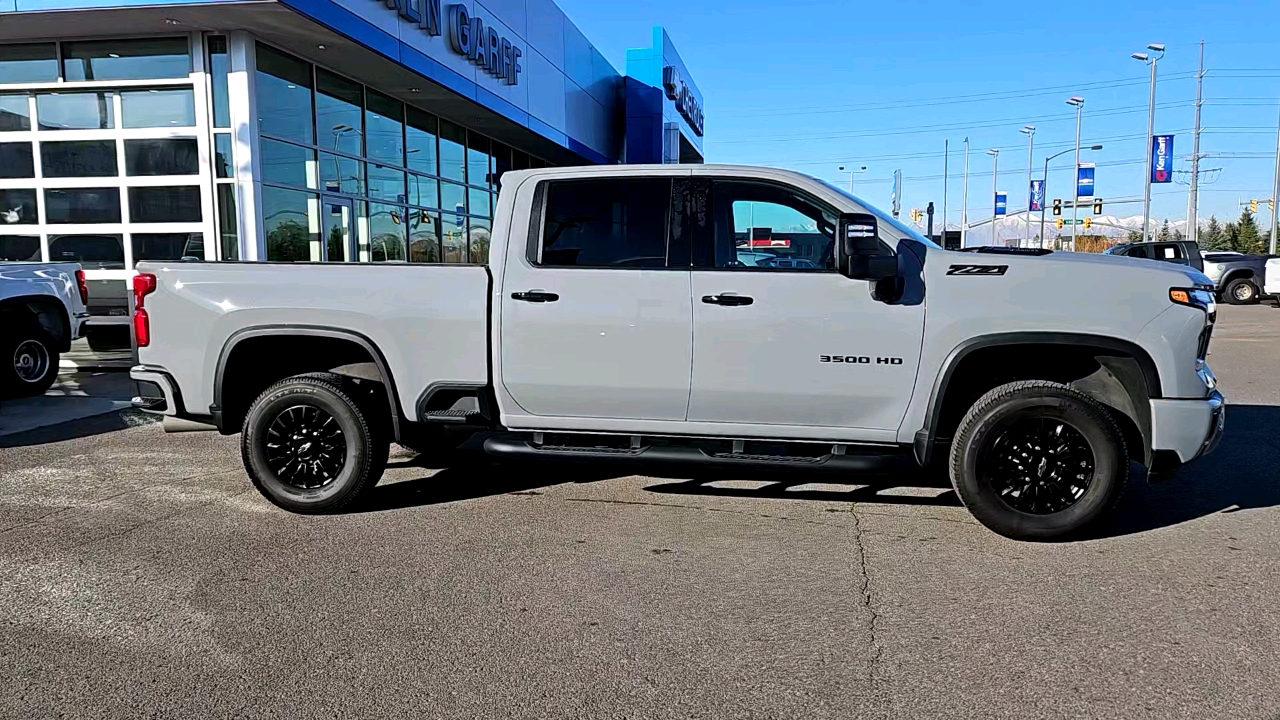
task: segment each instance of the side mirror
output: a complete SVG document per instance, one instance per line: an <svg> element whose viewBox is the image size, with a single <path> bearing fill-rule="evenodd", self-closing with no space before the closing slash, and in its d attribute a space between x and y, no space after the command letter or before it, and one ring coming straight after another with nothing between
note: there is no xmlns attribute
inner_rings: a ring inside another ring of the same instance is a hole
<svg viewBox="0 0 1280 720"><path fill-rule="evenodd" d="M878 222L875 215L864 213L845 213L839 218L835 248L837 270L843 275L852 279L882 280L897 275L897 258L883 249L878 238Z"/></svg>

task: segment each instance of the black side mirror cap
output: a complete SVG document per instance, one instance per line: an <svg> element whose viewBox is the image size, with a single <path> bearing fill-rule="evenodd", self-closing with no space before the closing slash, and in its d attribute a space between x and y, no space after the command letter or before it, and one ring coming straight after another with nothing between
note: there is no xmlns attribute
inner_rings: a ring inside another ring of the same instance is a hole
<svg viewBox="0 0 1280 720"><path fill-rule="evenodd" d="M882 246L878 237L878 220L875 215L864 213L845 213L840 216L837 230L836 263L838 272L852 279L880 280L897 274L897 258Z"/></svg>

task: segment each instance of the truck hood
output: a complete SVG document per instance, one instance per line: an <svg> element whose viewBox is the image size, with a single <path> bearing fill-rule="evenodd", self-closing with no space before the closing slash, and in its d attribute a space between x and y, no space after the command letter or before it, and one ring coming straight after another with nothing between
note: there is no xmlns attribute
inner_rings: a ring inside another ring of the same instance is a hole
<svg viewBox="0 0 1280 720"><path fill-rule="evenodd" d="M1192 267L1158 260L1092 253L1057 251L1040 256L1016 254L967 252L962 254L974 259L975 263L1004 263L1007 258L1012 266L1014 260L1019 265L1044 263L1047 271L1053 273L1063 272L1078 273L1083 277L1107 274L1119 265L1130 269L1147 278L1156 279L1163 277L1175 283L1212 286L1213 282L1203 273Z"/></svg>

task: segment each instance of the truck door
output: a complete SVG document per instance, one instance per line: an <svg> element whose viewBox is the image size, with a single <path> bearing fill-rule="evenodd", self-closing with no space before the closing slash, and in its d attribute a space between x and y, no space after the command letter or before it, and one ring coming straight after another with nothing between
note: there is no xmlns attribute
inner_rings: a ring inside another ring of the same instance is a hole
<svg viewBox="0 0 1280 720"><path fill-rule="evenodd" d="M673 177L669 175L616 178L543 180L533 192L528 248L513 243L507 253L502 281L500 344L501 382L513 401L528 414L545 417L580 417L684 421L688 402L692 346L692 318L688 243L672 242L670 221Z"/></svg>
<svg viewBox="0 0 1280 720"><path fill-rule="evenodd" d="M710 188L711 222L694 237L692 292L694 319L693 372L688 421L838 428L824 434L856 440L893 439L910 400L919 359L924 321L923 303L890 305L872 298L868 281L852 281L833 270L833 238L839 211L826 203L789 186L766 180L714 178Z"/></svg>

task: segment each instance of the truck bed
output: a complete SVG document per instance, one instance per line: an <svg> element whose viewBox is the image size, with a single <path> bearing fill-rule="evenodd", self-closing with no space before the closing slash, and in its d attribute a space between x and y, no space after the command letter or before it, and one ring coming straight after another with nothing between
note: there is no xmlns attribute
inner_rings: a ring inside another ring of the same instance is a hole
<svg viewBox="0 0 1280 720"><path fill-rule="evenodd" d="M381 352L394 378L402 407L413 408L420 393L433 382L485 384L489 372L488 335L489 272L484 266L380 264L143 262L138 271L156 274L158 289L144 300L150 318L151 346L139 348L139 362L166 368L177 384L186 413L204 415L213 401L219 358L237 334L319 326L366 338Z"/></svg>

